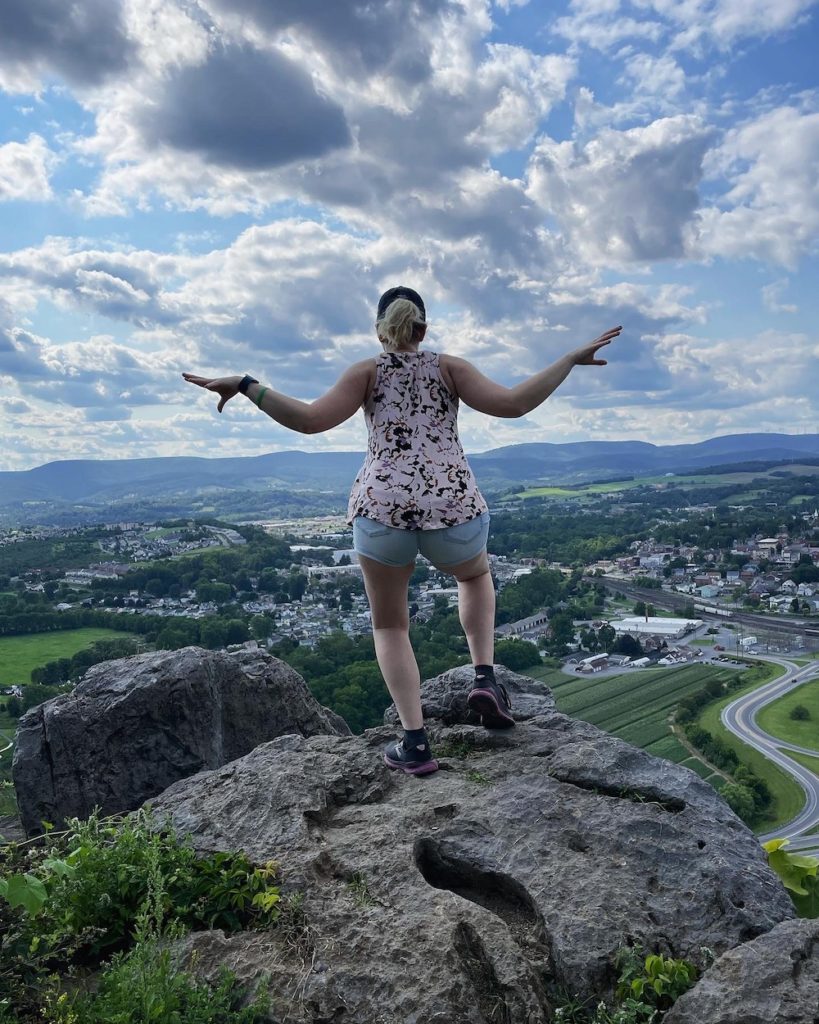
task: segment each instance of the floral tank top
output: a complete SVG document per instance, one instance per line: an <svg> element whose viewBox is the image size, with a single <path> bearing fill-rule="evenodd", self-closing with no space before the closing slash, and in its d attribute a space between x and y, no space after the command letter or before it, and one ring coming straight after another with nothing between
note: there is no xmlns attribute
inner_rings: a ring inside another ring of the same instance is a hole
<svg viewBox="0 0 819 1024"><path fill-rule="evenodd" d="M384 352L376 358L376 380L370 395L363 407L369 435L367 457L353 484L348 505L348 523L360 515L397 528L416 530L440 529L468 521L488 510L465 457L457 429L458 398L450 392L441 376L438 353L425 352Z"/></svg>

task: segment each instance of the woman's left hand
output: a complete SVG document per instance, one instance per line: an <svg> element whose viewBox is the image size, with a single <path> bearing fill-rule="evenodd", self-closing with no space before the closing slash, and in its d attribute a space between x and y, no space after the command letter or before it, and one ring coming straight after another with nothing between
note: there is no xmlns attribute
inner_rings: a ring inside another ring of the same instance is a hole
<svg viewBox="0 0 819 1024"><path fill-rule="evenodd" d="M189 382L218 394L220 399L217 410L220 414L226 402L239 393L239 385L242 380L242 376L233 376L218 378L206 378L188 373L182 373L183 378Z"/></svg>
<svg viewBox="0 0 819 1024"><path fill-rule="evenodd" d="M607 365L607 361L603 359L597 358L599 350L604 346L609 344L614 338L618 337L622 330L622 325L609 330L590 343L574 351L571 355L571 359L575 365Z"/></svg>

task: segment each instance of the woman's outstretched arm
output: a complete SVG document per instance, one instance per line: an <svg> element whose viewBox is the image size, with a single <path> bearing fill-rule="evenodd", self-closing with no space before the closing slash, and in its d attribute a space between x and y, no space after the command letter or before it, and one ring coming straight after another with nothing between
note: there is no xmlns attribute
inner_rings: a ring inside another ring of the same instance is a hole
<svg viewBox="0 0 819 1024"><path fill-rule="evenodd" d="M368 359L355 364L346 370L335 384L322 396L310 404L278 392L259 383L249 384L245 395L264 412L283 426L301 433L310 434L326 431L350 418L364 402L373 370L373 359ZM189 382L218 394L220 398L217 411L221 413L227 401L239 394L239 385L243 378L237 375L219 378L207 378L184 372L182 377Z"/></svg>
<svg viewBox="0 0 819 1024"><path fill-rule="evenodd" d="M575 365L606 365L606 360L597 358L598 351L620 334L623 327L619 326L606 332L589 344L566 354L550 366L511 388L504 387L483 375L468 361L456 357L446 356L447 362L459 397L470 407L497 417L515 418L525 415L546 400L565 379Z"/></svg>

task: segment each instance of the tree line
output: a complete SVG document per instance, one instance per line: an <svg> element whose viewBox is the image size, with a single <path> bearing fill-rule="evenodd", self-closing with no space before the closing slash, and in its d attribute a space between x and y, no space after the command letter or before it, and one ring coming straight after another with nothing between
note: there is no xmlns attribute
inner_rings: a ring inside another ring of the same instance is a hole
<svg viewBox="0 0 819 1024"><path fill-rule="evenodd" d="M747 685L747 672L734 674L726 684L717 679L709 679L702 689L680 699L675 712L675 721L681 724L687 739L708 761L732 776L733 781L722 788L720 794L742 820L751 825L763 818L772 801L772 794L766 781L760 777L748 766L741 764L735 751L721 738L712 734L698 724L697 719L706 706L730 692L740 689ZM759 672L759 667L755 666L749 671Z"/></svg>

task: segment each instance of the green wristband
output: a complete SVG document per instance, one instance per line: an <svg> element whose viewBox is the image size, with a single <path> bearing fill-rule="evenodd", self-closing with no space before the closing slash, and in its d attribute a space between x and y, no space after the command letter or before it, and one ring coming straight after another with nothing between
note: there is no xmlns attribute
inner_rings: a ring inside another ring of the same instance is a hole
<svg viewBox="0 0 819 1024"><path fill-rule="evenodd" d="M261 409L261 405L264 395L268 389L267 387L262 387L259 393L256 401L257 407Z"/></svg>

